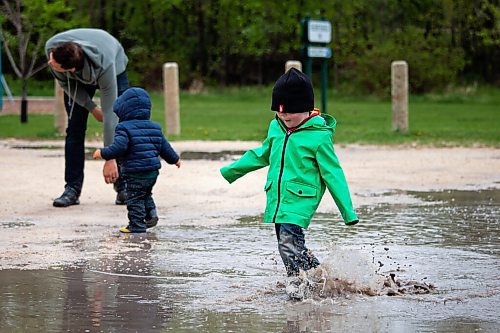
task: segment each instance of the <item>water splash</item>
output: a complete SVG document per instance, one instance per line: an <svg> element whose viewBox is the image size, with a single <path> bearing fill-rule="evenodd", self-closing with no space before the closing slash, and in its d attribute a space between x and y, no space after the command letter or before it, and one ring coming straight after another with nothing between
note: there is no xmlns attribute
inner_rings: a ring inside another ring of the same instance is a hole
<svg viewBox="0 0 500 333"><path fill-rule="evenodd" d="M301 271L298 277L289 280L286 287L287 292L291 298L300 300L311 299L319 299L341 297L347 297L353 294L358 294L370 296L401 296L411 294L426 294L435 292L435 285L414 281L400 281L396 280L395 274L391 273L387 276L378 273L378 268L372 262L368 254L352 249L344 249L334 246L332 250L322 264L316 268L306 271Z"/></svg>

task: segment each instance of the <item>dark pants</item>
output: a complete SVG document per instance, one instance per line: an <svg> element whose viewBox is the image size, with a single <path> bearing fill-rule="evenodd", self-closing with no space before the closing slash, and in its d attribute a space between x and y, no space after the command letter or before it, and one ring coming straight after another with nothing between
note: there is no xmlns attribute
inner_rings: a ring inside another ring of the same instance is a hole
<svg viewBox="0 0 500 333"><path fill-rule="evenodd" d="M278 249L286 269L288 276L297 276L299 273L299 269L306 271L320 265L319 261L312 253L312 252L305 247L305 240L303 230L300 226L287 223L275 223L276 234L278 241Z"/></svg>
<svg viewBox="0 0 500 333"><path fill-rule="evenodd" d="M84 175L85 147L85 138L89 113L88 110L71 100L65 92L64 97L65 108L68 115L68 125L66 130L65 149L65 179L66 185L76 190L79 196L83 185ZM129 85L127 73L123 72L117 76L118 97L127 89ZM84 88L92 99L98 87L94 85L83 85L83 90ZM119 179L115 185L115 190L119 191L124 189L123 179Z"/></svg>
<svg viewBox="0 0 500 333"><path fill-rule="evenodd" d="M124 177L127 194L126 205L127 205L129 224L128 229L133 232L141 232L146 231L146 225L145 220L152 218L151 213L156 207L152 196L152 190L157 180L157 176L150 178L136 178L125 175Z"/></svg>

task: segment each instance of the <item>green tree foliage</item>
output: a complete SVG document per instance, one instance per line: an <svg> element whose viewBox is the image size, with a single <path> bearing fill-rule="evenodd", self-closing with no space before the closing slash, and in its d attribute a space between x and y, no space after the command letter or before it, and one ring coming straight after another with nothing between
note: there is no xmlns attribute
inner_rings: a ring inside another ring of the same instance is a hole
<svg viewBox="0 0 500 333"><path fill-rule="evenodd" d="M72 8L66 5L64 0L55 0L51 1L47 0L16 0L14 1L2 0L0 8L1 37L3 42L14 73L21 79L27 79L46 66L46 58L42 57L45 41L56 31L63 30L82 23L84 21L80 20L71 22L69 19Z"/></svg>
<svg viewBox="0 0 500 333"><path fill-rule="evenodd" d="M458 0L453 3L453 10L455 14L453 18L453 32L456 36L458 46L464 50L467 63L464 74L471 76L476 79L483 79L489 82L500 84L500 9L498 0L484 1L476 1Z"/></svg>
<svg viewBox="0 0 500 333"><path fill-rule="evenodd" d="M161 87L161 67L165 62L174 61L179 64L181 85L186 89L194 82L223 86L227 85L270 84L282 73L287 60L301 60L301 19L305 17L328 19L332 24L332 59L328 61L330 80L337 87L349 88L365 92L387 95L390 79L390 64L392 60L405 60L409 63L411 89L416 93L445 88L449 84L474 80L500 85L500 17L499 0L309 0L247 0L243 1L221 0L145 0L139 1L117 0L57 0L49 1L23 0L48 6L55 3L63 11L69 8L72 15L43 12L56 18L65 18L68 27L78 27L87 24L73 20L78 17L88 22L87 26L102 28L112 33L124 44L130 59L129 74L132 83L154 88ZM48 29L55 33L59 29L49 25Z"/></svg>
<svg viewBox="0 0 500 333"><path fill-rule="evenodd" d="M72 8L66 5L63 0L10 0L2 0L0 7L0 37L4 44L4 48L10 63L12 72L22 81L22 91L23 109L21 111L22 122L27 120L26 100L27 94L27 80L42 69L46 67L46 59L43 53L43 47L46 41L54 31L60 30L64 30L76 24L81 24L81 20L71 22L68 18L70 15Z"/></svg>
<svg viewBox="0 0 500 333"><path fill-rule="evenodd" d="M340 86L345 82L355 82L355 89L367 92L388 95L390 91L390 63L395 60L407 60L410 71L410 87L413 92L424 92L442 88L457 80L465 64L464 50L451 43L451 37L445 15L445 1L395 1L375 0L370 2L362 1L347 3L338 1L334 7L334 54L336 81Z"/></svg>

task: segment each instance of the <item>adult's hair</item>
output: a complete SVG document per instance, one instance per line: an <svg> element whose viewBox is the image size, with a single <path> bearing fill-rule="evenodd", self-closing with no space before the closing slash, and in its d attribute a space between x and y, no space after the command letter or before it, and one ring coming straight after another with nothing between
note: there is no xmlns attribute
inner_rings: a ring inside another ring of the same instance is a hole
<svg viewBox="0 0 500 333"><path fill-rule="evenodd" d="M83 69L84 61L84 54L82 48L77 44L73 42L65 42L52 49L52 55L54 60L64 69L70 69L75 68L77 72Z"/></svg>

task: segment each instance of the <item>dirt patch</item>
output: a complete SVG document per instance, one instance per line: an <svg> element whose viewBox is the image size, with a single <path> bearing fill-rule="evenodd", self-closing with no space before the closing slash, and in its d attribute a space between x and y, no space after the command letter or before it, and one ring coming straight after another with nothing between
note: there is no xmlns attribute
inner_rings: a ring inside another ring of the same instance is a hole
<svg viewBox="0 0 500 333"><path fill-rule="evenodd" d="M28 105L28 114L49 114L54 112L55 106L55 98L37 97L30 97L27 99ZM20 114L21 106L21 98L16 97L11 100L4 98L3 103L2 109L0 111L0 115L5 115Z"/></svg>

